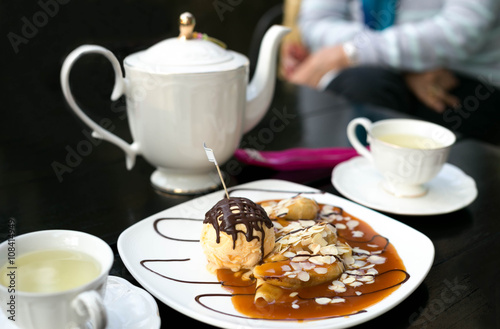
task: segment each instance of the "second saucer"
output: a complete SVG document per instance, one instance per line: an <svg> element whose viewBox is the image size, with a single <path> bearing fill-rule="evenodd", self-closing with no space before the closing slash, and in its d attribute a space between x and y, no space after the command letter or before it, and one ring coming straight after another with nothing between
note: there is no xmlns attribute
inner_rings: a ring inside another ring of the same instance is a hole
<svg viewBox="0 0 500 329"><path fill-rule="evenodd" d="M401 198L390 194L381 187L382 176L367 159L359 156L335 166L332 175L332 183L339 193L352 200L373 209L395 214L421 216L443 214L458 210L472 203L477 196L475 181L456 166L446 163L436 177L427 183L428 193L424 196L412 198Z"/></svg>

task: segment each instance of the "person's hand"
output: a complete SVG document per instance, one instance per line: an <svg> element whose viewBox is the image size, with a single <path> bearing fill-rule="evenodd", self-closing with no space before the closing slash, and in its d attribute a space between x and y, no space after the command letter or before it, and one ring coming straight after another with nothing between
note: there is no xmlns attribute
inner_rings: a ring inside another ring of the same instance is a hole
<svg viewBox="0 0 500 329"><path fill-rule="evenodd" d="M418 73L407 73L405 76L406 83L409 88L419 100L430 108L439 113L442 113L447 107L451 107L455 108L459 106L460 102L458 98L449 92L458 85L458 80L451 72L445 69L439 69Z"/></svg>
<svg viewBox="0 0 500 329"><path fill-rule="evenodd" d="M299 42L284 42L281 48L281 72L285 78L289 79L298 66L306 59L309 54L307 49Z"/></svg>
<svg viewBox="0 0 500 329"><path fill-rule="evenodd" d="M306 85L315 88L323 76L330 71L335 70L340 70L349 66L349 61L341 45L324 48L313 54L308 56L294 71L289 78L289 81L296 84Z"/></svg>

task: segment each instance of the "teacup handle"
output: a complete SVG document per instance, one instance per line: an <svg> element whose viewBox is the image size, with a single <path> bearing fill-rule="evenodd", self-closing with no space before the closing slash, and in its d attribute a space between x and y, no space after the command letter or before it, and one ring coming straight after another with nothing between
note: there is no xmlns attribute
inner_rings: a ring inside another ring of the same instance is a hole
<svg viewBox="0 0 500 329"><path fill-rule="evenodd" d="M356 134L356 127L359 125L363 126L369 134L372 124L372 123L369 119L365 118L356 118L349 122L347 129L347 136L351 144L360 155L366 158L373 163L373 157L371 153L359 140Z"/></svg>
<svg viewBox="0 0 500 329"><path fill-rule="evenodd" d="M81 293L72 301L71 305L78 315L85 318L89 319L95 329L105 329L107 322L107 316L105 307L101 296L94 290L86 291Z"/></svg>
<svg viewBox="0 0 500 329"><path fill-rule="evenodd" d="M125 93L126 85L119 62L111 52L105 48L95 45L84 45L77 48L70 53L65 60L62 67L60 77L62 89L64 95L70 107L84 123L93 129L92 136L95 138L103 139L115 144L125 152L126 158L126 166L129 170L134 166L136 155L140 154L138 142L129 144L119 137L102 127L87 116L77 104L71 92L69 84L69 77L70 71L75 61L81 56L88 53L96 53L105 56L112 64L115 74L115 82L111 97L111 100L117 100L121 95Z"/></svg>

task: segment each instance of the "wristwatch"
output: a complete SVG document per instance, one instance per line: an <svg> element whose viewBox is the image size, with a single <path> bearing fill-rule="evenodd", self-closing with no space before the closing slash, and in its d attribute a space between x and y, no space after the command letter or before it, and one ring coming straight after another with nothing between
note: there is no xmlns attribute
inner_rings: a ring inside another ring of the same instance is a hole
<svg viewBox="0 0 500 329"><path fill-rule="evenodd" d="M349 65L353 66L357 65L358 61L358 50L354 43L350 41L349 41L342 44L343 49L348 59Z"/></svg>

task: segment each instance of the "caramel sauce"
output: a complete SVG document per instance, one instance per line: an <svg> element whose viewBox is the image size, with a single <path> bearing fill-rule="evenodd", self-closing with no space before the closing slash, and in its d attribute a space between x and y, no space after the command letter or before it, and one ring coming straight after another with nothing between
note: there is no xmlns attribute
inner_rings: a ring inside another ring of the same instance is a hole
<svg viewBox="0 0 500 329"><path fill-rule="evenodd" d="M378 255L387 258L383 264L377 264L373 267L378 271L374 283L353 287L346 285L346 292L338 293L327 288L332 282L327 282L316 286L290 289L280 287L283 291L282 295L274 302L270 304L264 301L254 302L256 283L245 279L242 272L233 272L229 270L218 270L217 276L223 287L233 295L232 302L236 310L245 315L253 318L291 320L306 320L328 318L351 315L363 312L368 307L383 300L402 284L408 280L409 276L402 261L393 245L385 238L381 236L367 223L340 210L343 216L360 222L354 230L364 232L363 237L342 236L342 232L350 232L349 228L337 230L338 238L341 242L347 242L352 248L357 247L370 252L381 251ZM322 305L315 302L318 297L325 297L332 298L337 297L344 298L344 302ZM281 263L267 263L266 266L274 267L276 275L282 274ZM280 224L286 225L286 221L279 219ZM346 220L332 222L345 224ZM295 295L290 296L293 291L299 293ZM325 206L320 204L320 209Z"/></svg>
<svg viewBox="0 0 500 329"><path fill-rule="evenodd" d="M155 271L149 264L176 262L180 264L191 260L190 258L176 259L145 259L139 262L145 269L165 279L170 280L183 284L191 284L208 285L219 284L227 290L228 294L209 293L195 296L195 301L207 309L229 316L241 318L255 318L296 321L330 318L349 316L365 312L366 308L384 299L410 278L406 271L403 263L394 247L390 244L387 238L381 236L376 232L365 222L348 214L338 207L333 207L333 214L347 216L359 222L356 230L364 232L363 238L355 238L341 235L343 230L339 229L337 233L340 241L346 242L352 247L357 247L371 252L376 251L382 251L379 255L387 258L384 264L378 264L374 267L378 272L373 283L360 286L355 288L347 286L345 293L336 293L328 289L330 282L312 287L297 289L283 289L283 294L277 301L271 304L264 302L254 303L256 287L255 280L246 280L242 278L244 271L234 273L229 270L218 270L218 281L188 281L181 278L169 276L165 273ZM229 314L204 304L203 299L212 297L224 297L231 298L234 306L242 315ZM165 217L154 220L153 226L156 233L166 239L186 243L199 243L199 240L185 239L163 234L158 227L159 223L163 221L204 221L196 218ZM230 194L236 191L255 191L288 193L292 195L309 194L323 194L323 191L287 191L260 189L240 188L231 190ZM344 303L321 305L315 302L316 297L339 297L346 299ZM276 266L275 271L278 274L278 264L269 263L269 267ZM287 220L279 219L278 222L283 225L287 224ZM289 296L293 291L299 293L294 297ZM293 308L294 303L300 307Z"/></svg>

